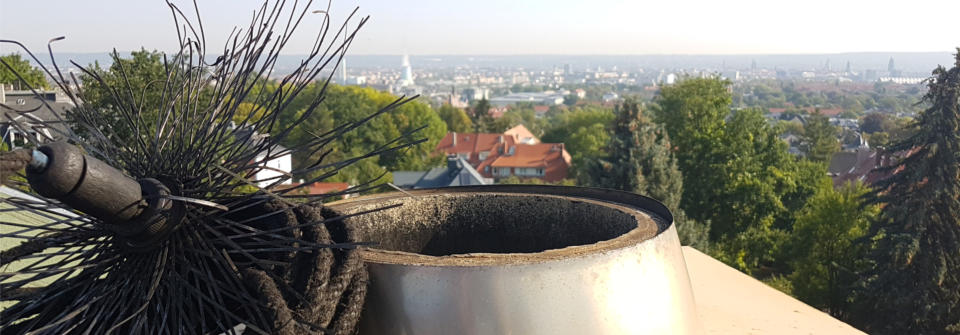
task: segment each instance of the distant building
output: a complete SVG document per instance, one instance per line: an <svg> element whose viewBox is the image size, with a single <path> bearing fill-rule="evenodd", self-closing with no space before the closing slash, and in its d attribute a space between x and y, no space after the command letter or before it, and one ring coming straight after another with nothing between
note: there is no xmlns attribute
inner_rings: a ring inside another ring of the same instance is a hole
<svg viewBox="0 0 960 335"><path fill-rule="evenodd" d="M462 96L469 102L483 99L488 97L490 89L486 88L474 87L465 88L462 92Z"/></svg>
<svg viewBox="0 0 960 335"><path fill-rule="evenodd" d="M857 148L851 151L843 151L835 153L831 158L828 168L828 174L832 177L835 188L848 183L858 181L868 185L888 177L898 171L878 171L877 169L883 167L888 167L893 165L902 158L911 154L911 152L888 153L883 151L870 148L866 141L861 136L861 143Z"/></svg>
<svg viewBox="0 0 960 335"><path fill-rule="evenodd" d="M562 104L566 95L561 92L544 92L540 93L524 92L522 93L514 93L503 96L491 98L489 101L491 105L498 106L503 106L512 105L518 103L531 103L537 105L553 106Z"/></svg>
<svg viewBox="0 0 960 335"><path fill-rule="evenodd" d="M545 116L548 111L549 113L550 107L551 106L549 106L538 105L533 107L536 117L540 118Z"/></svg>
<svg viewBox="0 0 960 335"><path fill-rule="evenodd" d="M262 188L267 188L272 186L287 185L291 184L292 155L289 149L279 145L275 145L265 148L256 154L254 161L261 162L260 165L253 169L253 183ZM243 141L249 146L258 146L270 134L260 134L250 129L238 129L235 133L238 141Z"/></svg>
<svg viewBox="0 0 960 335"><path fill-rule="evenodd" d="M876 80L882 82L887 82L899 84L921 84L924 80L929 79L924 77L904 77L899 76L895 77L881 77Z"/></svg>
<svg viewBox="0 0 960 335"><path fill-rule="evenodd" d="M518 143L525 144L536 144L540 143L539 139L534 135L524 126L520 124L504 132L504 135L512 136L517 139Z"/></svg>
<svg viewBox="0 0 960 335"><path fill-rule="evenodd" d="M602 97L602 101L606 103L608 102L612 102L617 100L620 98L618 94L613 92L607 92L609 93L605 93Z"/></svg>
<svg viewBox="0 0 960 335"><path fill-rule="evenodd" d="M665 82L666 85L672 85L676 83L676 74L672 73L668 74L667 74Z"/></svg>
<svg viewBox="0 0 960 335"><path fill-rule="evenodd" d="M9 90L4 85L0 84L0 134L2 134L2 141L6 143L13 149L29 143L31 139L39 143L52 142L63 138L63 134L67 132L69 128L64 119L68 110L75 106L71 101L53 91L41 91L38 96L31 91L16 90Z"/></svg>
<svg viewBox="0 0 960 335"><path fill-rule="evenodd" d="M740 72L735 70L727 70L729 71L725 71L722 73L722 77L731 81L739 81L740 79Z"/></svg>
<svg viewBox="0 0 960 335"><path fill-rule="evenodd" d="M797 108L808 114L815 114L818 110L820 114L830 117L835 117L844 112L843 108L825 108L807 107L802 108ZM772 117L778 118L788 109L784 108L769 108L767 113L770 113Z"/></svg>
<svg viewBox="0 0 960 335"><path fill-rule="evenodd" d="M576 96L581 99L585 98L586 96L586 91L583 89L579 89L579 88L574 91Z"/></svg>
<svg viewBox="0 0 960 335"><path fill-rule="evenodd" d="M392 173L393 177L393 184L399 187L407 189L417 189L441 187L481 185L493 184L493 179L484 177L474 169L466 159L456 155L452 155L447 157L447 166L435 168L428 171L397 171Z"/></svg>
<svg viewBox="0 0 960 335"><path fill-rule="evenodd" d="M458 156L466 160L484 177L498 179L516 176L523 178L537 178L550 182L556 182L566 178L571 162L570 156L565 149L563 143L540 143L528 130L515 127L503 134L483 133L460 133L450 132L438 145L436 150L445 154Z"/></svg>
<svg viewBox="0 0 960 335"><path fill-rule="evenodd" d="M413 74L412 73L412 69L408 55L404 55L402 59L402 70L403 70L400 83L401 86L410 86L414 84Z"/></svg>
<svg viewBox="0 0 960 335"><path fill-rule="evenodd" d="M346 79L347 86L348 85L362 86L366 84L366 77L364 76L351 76Z"/></svg>

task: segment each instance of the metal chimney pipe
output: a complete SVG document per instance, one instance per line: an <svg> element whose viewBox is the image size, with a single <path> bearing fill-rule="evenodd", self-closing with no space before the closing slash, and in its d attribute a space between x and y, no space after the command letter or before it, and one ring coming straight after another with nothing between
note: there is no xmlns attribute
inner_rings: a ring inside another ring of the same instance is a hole
<svg viewBox="0 0 960 335"><path fill-rule="evenodd" d="M327 207L343 215L394 204L402 206L344 219L346 224L357 229L362 240L378 243L377 247L360 249L371 276L360 334L702 334L680 245L670 212L655 200L625 192L586 188L524 185L495 185L422 190L362 197L331 204Z"/></svg>

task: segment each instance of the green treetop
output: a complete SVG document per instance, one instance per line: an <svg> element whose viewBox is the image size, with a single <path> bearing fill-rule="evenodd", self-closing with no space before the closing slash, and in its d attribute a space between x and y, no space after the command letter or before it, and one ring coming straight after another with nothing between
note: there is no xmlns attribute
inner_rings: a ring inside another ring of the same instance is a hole
<svg viewBox="0 0 960 335"><path fill-rule="evenodd" d="M607 157L587 163L586 173L580 175L582 184L599 187L623 190L651 197L664 203L674 214L678 231L685 245L695 245L701 248L706 248L706 227L686 219L680 206L683 187L683 179L672 152L672 148L665 130L660 126L653 123L641 112L639 104L634 98L627 98L615 113L616 117L612 129L612 135L606 147Z"/></svg>
<svg viewBox="0 0 960 335"><path fill-rule="evenodd" d="M423 138L427 141L402 150L385 153L376 157L362 160L341 170L325 181L340 181L355 184L371 181L381 176L387 181L391 180L387 172L401 170L425 170L441 164L443 156L432 153L437 144L447 134L447 126L436 113L426 103L419 101L411 101L391 111L374 118L358 128L344 134L329 146L330 152L322 152L312 153L313 160L294 155L294 165L312 161L321 155L326 155L328 161L339 161L361 156L381 148L394 139L401 138L397 144L412 142ZM326 98L290 138L290 143L297 143L304 137L314 136L332 130L334 126L364 118L393 102L397 97L385 92L353 86L331 85L327 87ZM309 176L296 176L307 180L321 175L327 171L318 171ZM405 136L400 136L421 127L426 127L418 132Z"/></svg>
<svg viewBox="0 0 960 335"><path fill-rule="evenodd" d="M842 320L848 319L853 295L853 289L858 279L857 274L868 266L865 258L868 251L867 245L856 242L867 234L872 221L880 210L878 205L864 205L862 197L870 189L860 183L845 185L836 191L830 187L820 189L799 212L794 226L790 247L792 255L790 264L794 271L789 277L793 288L792 292L794 296L808 304L817 307Z"/></svg>
<svg viewBox="0 0 960 335"><path fill-rule="evenodd" d="M46 77L41 70L32 66L28 60L23 58L18 54L10 54L8 55L0 56L0 84L7 84L12 85L14 90L26 90L30 88L37 89L41 89L49 87Z"/></svg>
<svg viewBox="0 0 960 335"><path fill-rule="evenodd" d="M809 116L803 128L802 139L800 147L801 151L805 153L808 158L814 161L821 162L829 162L834 153L840 150L840 144L838 140L839 129L831 124L828 117L818 112Z"/></svg>
<svg viewBox="0 0 960 335"><path fill-rule="evenodd" d="M464 110L459 108L454 107L449 104L443 104L437 111L437 113L444 122L446 123L448 131L463 133L468 133L474 131L473 122Z"/></svg>
<svg viewBox="0 0 960 335"><path fill-rule="evenodd" d="M894 175L876 185L875 202L883 205L880 218L871 231L875 241L874 249L869 258L874 266L864 273L865 286L860 297L860 311L858 319L864 330L877 334L941 334L960 333L960 156L960 55L959 47L955 66L948 70L939 66L934 72L924 99L929 108L919 114L915 124L916 131L913 136L891 146L892 151L904 151L909 154L889 169Z"/></svg>

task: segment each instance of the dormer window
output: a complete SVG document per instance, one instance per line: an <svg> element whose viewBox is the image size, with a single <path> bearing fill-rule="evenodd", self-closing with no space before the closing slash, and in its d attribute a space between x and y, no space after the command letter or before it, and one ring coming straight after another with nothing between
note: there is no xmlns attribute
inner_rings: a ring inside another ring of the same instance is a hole
<svg viewBox="0 0 960 335"><path fill-rule="evenodd" d="M21 98L19 98L16 100L16 104L19 105L25 105L26 102L25 99Z"/></svg>

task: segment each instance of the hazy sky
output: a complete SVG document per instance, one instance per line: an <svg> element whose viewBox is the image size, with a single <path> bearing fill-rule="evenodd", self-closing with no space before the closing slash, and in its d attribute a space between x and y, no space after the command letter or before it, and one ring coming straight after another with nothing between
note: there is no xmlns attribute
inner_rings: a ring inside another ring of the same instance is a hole
<svg viewBox="0 0 960 335"><path fill-rule="evenodd" d="M351 49L351 54L574 54L591 55L614 54L715 54L772 53L828 53L874 51L951 51L960 44L960 26L956 21L960 8L959 0L722 0L586 0L493 0L471 1L449 0L335 0L331 13L335 20L341 20L356 6L360 7L359 13L372 16ZM57 42L55 50L63 52L104 52L114 48L126 51L145 46L149 49L171 50L175 40L170 11L161 0L0 0L0 39L16 39L36 50L45 51L46 40L64 34L68 40ZM253 9L263 2L248 0L198 0L209 41L222 41L232 27L248 22ZM300 32L304 37L318 30L321 15L312 15ZM303 53L310 45L303 37L285 53L292 54ZM186 11L192 15L192 3L175 0ZM0 45L0 53L15 51L10 45ZM317 1L312 6L318 9L326 7L326 1Z"/></svg>

